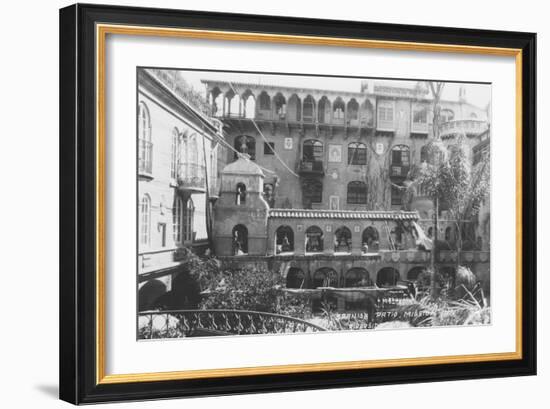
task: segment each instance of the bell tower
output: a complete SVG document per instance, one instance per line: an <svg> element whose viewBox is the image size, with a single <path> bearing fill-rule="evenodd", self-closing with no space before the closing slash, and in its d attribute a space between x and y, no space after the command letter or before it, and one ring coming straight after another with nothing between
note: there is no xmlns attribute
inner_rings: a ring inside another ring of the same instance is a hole
<svg viewBox="0 0 550 409"><path fill-rule="evenodd" d="M221 173L221 189L220 196L214 207L214 226L213 231L216 256L266 255L267 247L267 225L269 206L262 196L264 176L263 171L244 154L235 161L224 168Z"/></svg>

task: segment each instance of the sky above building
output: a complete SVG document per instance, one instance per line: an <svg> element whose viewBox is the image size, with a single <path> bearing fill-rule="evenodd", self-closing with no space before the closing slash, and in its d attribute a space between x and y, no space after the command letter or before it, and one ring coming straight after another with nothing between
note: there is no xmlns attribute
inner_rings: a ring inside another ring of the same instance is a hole
<svg viewBox="0 0 550 409"><path fill-rule="evenodd" d="M417 84L418 80L393 80L374 78L344 78L313 76L293 75L283 75L236 73L205 71L197 71L181 70L180 72L184 79L198 92L205 93L205 85L200 80L213 80L235 82L241 82L262 85L271 85L289 87L322 89L334 91L355 92L360 92L362 82L368 81L372 84L408 88L414 88ZM461 83L446 82L441 99L453 101L458 101L460 86L466 90L466 101L480 108L486 108L491 100L491 84Z"/></svg>

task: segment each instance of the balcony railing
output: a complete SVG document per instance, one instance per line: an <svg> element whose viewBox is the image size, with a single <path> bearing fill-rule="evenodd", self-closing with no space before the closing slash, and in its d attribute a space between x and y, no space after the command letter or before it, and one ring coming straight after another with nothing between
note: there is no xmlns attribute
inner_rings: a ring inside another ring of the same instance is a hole
<svg viewBox="0 0 550 409"><path fill-rule="evenodd" d="M319 176L324 175L324 167L322 161L306 160L301 160L299 164L299 168L298 170L300 174L307 175L317 175Z"/></svg>
<svg viewBox="0 0 550 409"><path fill-rule="evenodd" d="M152 176L152 166L153 146L152 142L143 139L139 139L138 148L139 155L138 156L138 171L140 175Z"/></svg>
<svg viewBox="0 0 550 409"><path fill-rule="evenodd" d="M206 189L206 178L205 167L197 164L191 163L185 163L179 165L178 175L177 182L180 189L189 191L200 192L204 192Z"/></svg>
<svg viewBox="0 0 550 409"><path fill-rule="evenodd" d="M241 335L295 333L306 333L326 331L324 328L299 319L288 316L254 311L238 310L178 310L174 311L155 311L139 313L139 339L166 338L178 338L194 336L223 335Z"/></svg>
<svg viewBox="0 0 550 409"><path fill-rule="evenodd" d="M454 120L442 123L440 126L440 137L445 138L454 137L460 135L465 135L469 137L475 136L480 134L484 132L488 129L488 122L481 120L468 119L464 120Z"/></svg>

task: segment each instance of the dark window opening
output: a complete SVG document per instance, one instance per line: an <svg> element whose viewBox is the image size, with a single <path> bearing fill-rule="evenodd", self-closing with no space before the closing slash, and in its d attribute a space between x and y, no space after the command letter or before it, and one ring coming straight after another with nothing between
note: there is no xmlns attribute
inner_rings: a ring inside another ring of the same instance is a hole
<svg viewBox="0 0 550 409"><path fill-rule="evenodd" d="M256 142L254 137L248 136L242 136L235 138L234 146L236 151L249 155L251 160L255 160L255 154ZM233 159L239 159L236 152Z"/></svg>
<svg viewBox="0 0 550 409"><path fill-rule="evenodd" d="M347 204L367 204L367 185L363 182L357 181L353 181L348 184L347 193Z"/></svg>
<svg viewBox="0 0 550 409"><path fill-rule="evenodd" d="M247 228L243 225L236 225L233 229L232 233L233 241L232 246L233 244L233 255L243 255L248 253L248 232Z"/></svg>
<svg viewBox="0 0 550 409"><path fill-rule="evenodd" d="M246 202L246 186L242 183L238 183L236 187L236 205L244 205Z"/></svg>
<svg viewBox="0 0 550 409"><path fill-rule="evenodd" d="M265 142L264 145L264 155L274 155L275 145L275 143L273 142Z"/></svg>
<svg viewBox="0 0 550 409"><path fill-rule="evenodd" d="M351 232L347 227L342 227L335 231L334 238L334 251L337 252L347 252L347 253L351 252L352 242L352 237Z"/></svg>
<svg viewBox="0 0 550 409"><path fill-rule="evenodd" d="M361 143L350 143L348 146L348 164L355 165L366 165L367 161L367 149L365 144Z"/></svg>
<svg viewBox="0 0 550 409"><path fill-rule="evenodd" d="M324 247L323 244L324 239L322 230L316 226L310 226L306 231L306 240L305 244L306 252L309 253L318 252L322 252Z"/></svg>
<svg viewBox="0 0 550 409"><path fill-rule="evenodd" d="M379 234L377 229L369 225L363 232L362 237L362 252L365 253L374 252L378 252L379 248Z"/></svg>
<svg viewBox="0 0 550 409"><path fill-rule="evenodd" d="M276 231L276 254L288 252L294 252L294 234L292 228L288 226L280 226Z"/></svg>

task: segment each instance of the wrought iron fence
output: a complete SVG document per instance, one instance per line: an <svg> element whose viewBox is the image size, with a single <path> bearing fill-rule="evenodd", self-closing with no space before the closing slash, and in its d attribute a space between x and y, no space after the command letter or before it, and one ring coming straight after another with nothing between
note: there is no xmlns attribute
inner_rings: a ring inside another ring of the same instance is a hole
<svg viewBox="0 0 550 409"><path fill-rule="evenodd" d="M140 339L173 338L213 335L241 335L295 333L306 333L326 331L324 328L300 319L282 315L254 311L238 310L172 310L170 311L148 311L139 313L138 322L138 335Z"/></svg>

